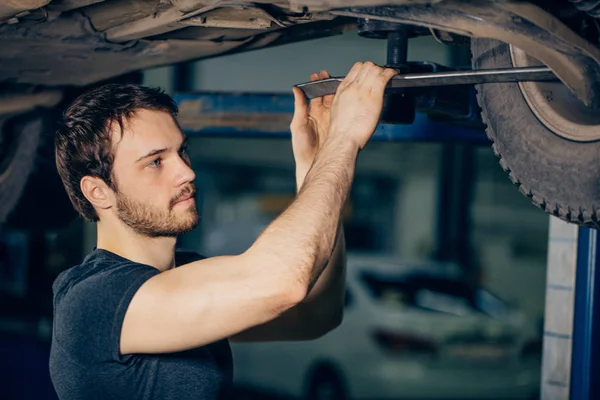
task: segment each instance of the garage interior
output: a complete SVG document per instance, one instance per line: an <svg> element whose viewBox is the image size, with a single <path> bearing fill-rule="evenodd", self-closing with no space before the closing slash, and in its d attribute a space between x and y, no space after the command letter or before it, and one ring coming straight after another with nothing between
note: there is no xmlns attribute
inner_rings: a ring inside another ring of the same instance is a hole
<svg viewBox="0 0 600 400"><path fill-rule="evenodd" d="M433 399L501 399L586 400L600 397L597 363L600 359L597 339L599 318L595 269L600 259L598 230L568 223L533 206L508 178L497 160L474 102L473 112L457 121L435 120L418 112L413 123L382 124L358 160L357 175L344 221L348 250L349 285L346 319L338 329L313 342L232 345L235 367L236 399L301 399L308 391L316 399L388 398ZM310 73L326 68L333 76L343 76L357 60L385 64L389 56L386 41L347 32L337 36L141 71L141 83L162 88L174 97L180 109L180 125L189 138L189 153L196 173L202 222L197 229L181 237L179 244L207 256L234 254L247 248L266 225L292 202L295 194L294 165L288 128L293 110L292 85L307 81ZM95 245L95 226L76 218L62 229L28 229L0 226L0 399L57 399L48 376L48 355L52 331L52 281L60 272L78 263ZM470 51L465 45L447 46L429 36L409 39L408 61L424 60L452 67L470 66ZM405 322L394 327L387 318Z"/></svg>

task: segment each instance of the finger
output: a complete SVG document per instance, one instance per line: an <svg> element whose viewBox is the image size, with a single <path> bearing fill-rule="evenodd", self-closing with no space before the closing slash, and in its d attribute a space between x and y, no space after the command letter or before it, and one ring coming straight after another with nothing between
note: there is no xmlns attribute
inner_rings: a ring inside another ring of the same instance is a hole
<svg viewBox="0 0 600 400"><path fill-rule="evenodd" d="M382 73L383 75L384 80L386 84L395 76L399 74L399 71L395 69L389 68L385 68Z"/></svg>
<svg viewBox="0 0 600 400"><path fill-rule="evenodd" d="M344 87L353 82L356 78L363 66L363 62L356 62L343 80L340 85L340 87Z"/></svg>
<svg viewBox="0 0 600 400"><path fill-rule="evenodd" d="M334 94L330 94L323 97L322 100L323 105L329 108L331 107L334 98ZM322 69L319 73L319 78L322 79L327 79L331 77L328 71Z"/></svg>
<svg viewBox="0 0 600 400"><path fill-rule="evenodd" d="M313 80L313 76L314 76L314 80L321 80L330 78L330 77L329 73L325 70L321 70L318 74L314 73L315 74L311 75L311 80ZM316 97L318 98L313 98L310 103L311 107L315 106L316 107L322 106L324 103L324 97Z"/></svg>
<svg viewBox="0 0 600 400"><path fill-rule="evenodd" d="M392 78L399 73L397 70L389 68L384 68L377 77L375 77L372 88L372 91L383 92Z"/></svg>
<svg viewBox="0 0 600 400"><path fill-rule="evenodd" d="M313 106L318 106L323 104L323 98L321 95L320 97L316 97L311 99L310 101L310 105ZM312 73L310 76L310 81L312 82L317 81L321 79L320 74L316 73Z"/></svg>
<svg viewBox="0 0 600 400"><path fill-rule="evenodd" d="M303 91L297 87L293 87L294 101L294 112L291 124L291 128L293 129L304 124L308 117L308 107L306 98Z"/></svg>
<svg viewBox="0 0 600 400"><path fill-rule="evenodd" d="M367 61L369 62L365 62L355 81L360 84L371 83L370 80L371 80L373 75L378 73L378 68L373 62Z"/></svg>
<svg viewBox="0 0 600 400"><path fill-rule="evenodd" d="M323 103L324 107L331 108L335 96L334 94L330 94L323 97Z"/></svg>
<svg viewBox="0 0 600 400"><path fill-rule="evenodd" d="M384 75L385 68L374 65L367 74L364 79L364 83L365 87L368 87L372 89L376 86L381 84L382 80L386 84L389 79ZM389 69L391 72L395 70Z"/></svg>
<svg viewBox="0 0 600 400"><path fill-rule="evenodd" d="M321 70L318 75L320 79L326 79L330 78L330 74L325 70Z"/></svg>

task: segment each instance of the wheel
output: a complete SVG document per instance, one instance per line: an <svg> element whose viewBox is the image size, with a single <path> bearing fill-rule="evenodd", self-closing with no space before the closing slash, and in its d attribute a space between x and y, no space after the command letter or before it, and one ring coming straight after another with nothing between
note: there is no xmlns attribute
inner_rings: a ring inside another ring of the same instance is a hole
<svg viewBox="0 0 600 400"><path fill-rule="evenodd" d="M347 398L342 380L337 374L327 367L320 367L315 370L310 380L307 392L305 396L305 400L346 400Z"/></svg>
<svg viewBox="0 0 600 400"><path fill-rule="evenodd" d="M487 126L487 134L493 142L493 147L502 167L524 195L530 198L533 204L566 221L586 226L599 227L600 214L600 113L586 108L560 83L521 82L521 83L477 85L477 96L483 119ZM540 62L529 57L520 50L501 42L487 39L472 39L472 63L474 69L504 68L540 65Z"/></svg>
<svg viewBox="0 0 600 400"><path fill-rule="evenodd" d="M55 163L53 141L57 126L58 112L54 110L37 110L29 113L0 121L0 223L10 228L25 229L56 229L64 227L73 220L76 214L69 201L57 171Z"/></svg>

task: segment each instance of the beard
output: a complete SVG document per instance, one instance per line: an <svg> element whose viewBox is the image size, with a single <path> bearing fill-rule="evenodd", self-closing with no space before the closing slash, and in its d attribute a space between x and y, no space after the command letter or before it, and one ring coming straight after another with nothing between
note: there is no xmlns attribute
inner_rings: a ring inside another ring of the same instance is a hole
<svg viewBox="0 0 600 400"><path fill-rule="evenodd" d="M120 220L140 235L153 238L162 237L175 237L193 230L198 224L200 220L198 210L195 202L186 209L178 212L174 212L174 206L180 199L191 194L193 198L196 192L194 185L191 185L169 201L168 211L161 209L151 204L142 203L132 199L119 192L117 194L117 215Z"/></svg>

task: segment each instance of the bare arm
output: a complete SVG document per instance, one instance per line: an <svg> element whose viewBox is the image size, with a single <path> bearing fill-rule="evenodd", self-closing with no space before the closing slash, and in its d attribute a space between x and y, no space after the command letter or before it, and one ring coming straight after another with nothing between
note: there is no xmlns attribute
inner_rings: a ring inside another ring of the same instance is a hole
<svg viewBox="0 0 600 400"><path fill-rule="evenodd" d="M322 334L328 331L341 323L345 298L346 287L345 283L346 277L346 248L344 231L342 223L340 221L336 243L332 255L328 264L315 285L304 301L298 305L304 309L303 315L307 315L303 322L315 321Z"/></svg>
<svg viewBox="0 0 600 400"><path fill-rule="evenodd" d="M341 210L352 180L357 149L350 142L332 141L324 146L296 201L268 227L248 251L239 256L210 258L193 263L159 274L143 285L133 299L127 312L122 330L121 353L146 352L166 352L197 347L229 336L272 319L301 301L312 287L325 266L332 248Z"/></svg>
<svg viewBox="0 0 600 400"><path fill-rule="evenodd" d="M303 301L267 323L252 327L229 338L233 342L290 341L312 340L320 337L338 326L342 321L345 296L345 245L343 233L343 228L340 227L332 257L312 289Z"/></svg>
<svg viewBox="0 0 600 400"><path fill-rule="evenodd" d="M248 250L239 256L217 257L194 262L162 273L148 280L137 292L130 304L123 323L120 348L122 354L172 352L193 348L225 338L272 320L304 300L315 284L331 255L342 210L352 182L357 154L371 136L381 111L383 88L393 74L371 64L357 64L347 77L348 94L341 98L339 119L356 119L357 114L363 119L362 125L344 120L332 128L331 133L319 152L295 201L271 224ZM357 108L367 108L368 114L357 113Z"/></svg>

